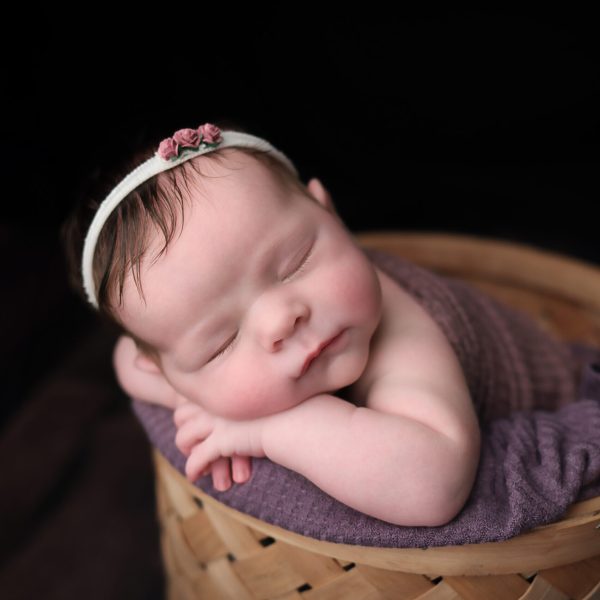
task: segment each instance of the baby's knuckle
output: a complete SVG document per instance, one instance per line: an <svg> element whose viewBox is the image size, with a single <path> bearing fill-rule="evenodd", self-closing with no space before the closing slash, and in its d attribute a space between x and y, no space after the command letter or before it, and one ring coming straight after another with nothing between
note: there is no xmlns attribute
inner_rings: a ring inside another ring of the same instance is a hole
<svg viewBox="0 0 600 600"><path fill-rule="evenodd" d="M181 406L176 409L175 410L173 414L173 419L175 423L175 424L179 426L185 422L187 418L187 414L189 411L185 409L185 406Z"/></svg>

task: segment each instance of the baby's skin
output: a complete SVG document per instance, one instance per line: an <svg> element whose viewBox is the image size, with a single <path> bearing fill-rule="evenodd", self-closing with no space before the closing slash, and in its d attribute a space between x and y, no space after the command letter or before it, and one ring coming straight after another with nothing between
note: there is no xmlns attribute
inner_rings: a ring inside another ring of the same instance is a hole
<svg viewBox="0 0 600 600"><path fill-rule="evenodd" d="M154 257L164 241L157 231L140 270L145 302L129 275L118 315L129 331L159 348L160 365L138 350L131 338L124 335L115 346L114 365L119 383L130 396L173 408L177 446L187 457L185 472L190 481L211 472L216 489L229 489L232 478L239 485L250 478L251 457L265 457L306 477L328 494L355 509L388 522L408 526L437 526L448 522L461 510L472 488L479 459L480 437L478 422L462 370L444 335L429 317L391 278L373 265L338 216L330 196L318 179L311 179L303 193L285 188L261 162L230 148L227 165L202 164L202 170L212 175L193 187L182 226L162 255ZM335 393L346 389L346 399Z"/></svg>

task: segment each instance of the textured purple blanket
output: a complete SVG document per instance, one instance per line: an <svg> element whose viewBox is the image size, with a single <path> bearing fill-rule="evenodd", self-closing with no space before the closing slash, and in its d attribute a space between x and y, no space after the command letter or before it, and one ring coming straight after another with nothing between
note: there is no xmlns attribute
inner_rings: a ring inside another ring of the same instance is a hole
<svg viewBox="0 0 600 600"><path fill-rule="evenodd" d="M252 479L221 493L213 488L210 476L199 479L197 485L209 495L242 512L303 535L332 542L384 547L422 547L504 540L539 525L559 519L573 502L600 495L600 350L582 344L561 342L545 332L528 316L501 303L463 281L433 273L410 262L379 251L365 250L368 256L420 302L446 334L464 370L482 426L482 448L477 477L470 496L459 515L448 524L438 527L401 527L365 515L337 501L302 476L266 459L253 459ZM132 406L153 445L183 474L185 458L174 445L175 429L169 410L133 399Z"/></svg>

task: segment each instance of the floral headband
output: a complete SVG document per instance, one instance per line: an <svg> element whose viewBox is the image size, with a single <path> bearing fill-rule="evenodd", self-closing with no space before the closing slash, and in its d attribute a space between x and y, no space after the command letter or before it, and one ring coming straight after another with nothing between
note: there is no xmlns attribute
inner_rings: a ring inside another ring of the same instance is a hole
<svg viewBox="0 0 600 600"><path fill-rule="evenodd" d="M218 148L233 147L252 147L269 152L290 169L293 174L298 175L297 169L289 159L265 140L249 134L233 131L222 131L216 126L210 123L206 123L196 129L187 128L178 130L173 136L162 140L155 154L128 174L109 194L100 205L90 225L84 243L82 262L82 273L83 285L90 303L97 309L98 304L92 276L94 251L101 230L108 217L120 202L139 185L160 172L168 170L194 157L211 152Z"/></svg>

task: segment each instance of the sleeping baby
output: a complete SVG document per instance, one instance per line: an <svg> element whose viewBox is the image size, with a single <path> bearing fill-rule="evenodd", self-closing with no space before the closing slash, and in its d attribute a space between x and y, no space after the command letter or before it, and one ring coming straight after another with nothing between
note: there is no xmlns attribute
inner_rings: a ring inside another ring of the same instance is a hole
<svg viewBox="0 0 600 600"><path fill-rule="evenodd" d="M130 173L93 212L92 224L82 225L84 217L75 217L71 231L86 231L80 281L90 303L124 330L114 350L114 366L120 386L133 398L170 407L177 428L176 445L187 457L185 472L191 482L210 472L216 489L224 490L251 477L251 457L265 457L303 475L325 492L356 510L400 526L437 526L449 522L463 508L474 482L479 461L480 433L477 415L457 356L435 321L414 299L368 258L336 213L330 194L316 177L304 185L288 158L261 138L208 123L196 129L182 129L161 143L156 153Z"/></svg>

